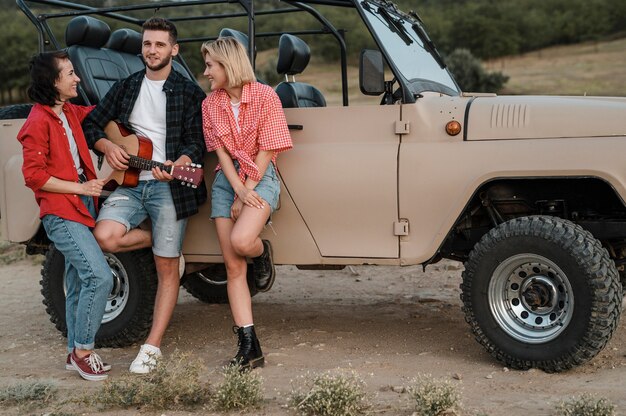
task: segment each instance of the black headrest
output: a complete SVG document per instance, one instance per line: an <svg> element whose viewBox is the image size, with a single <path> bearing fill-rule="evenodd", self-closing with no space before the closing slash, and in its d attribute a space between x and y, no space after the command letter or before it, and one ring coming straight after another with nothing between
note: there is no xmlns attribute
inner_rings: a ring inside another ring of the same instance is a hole
<svg viewBox="0 0 626 416"><path fill-rule="evenodd" d="M109 26L104 22L89 16L79 16L72 19L67 26L65 36L67 46L77 45L98 48L102 47L108 40L111 32Z"/></svg>
<svg viewBox="0 0 626 416"><path fill-rule="evenodd" d="M282 34L279 40L279 49L277 67L277 72L280 74L294 75L303 72L309 62L310 56L310 48L303 40L293 35L287 34Z"/></svg>
<svg viewBox="0 0 626 416"><path fill-rule="evenodd" d="M249 39L247 35L242 32L233 29L227 28L222 28L219 33L219 37L229 37L233 38L239 42L243 45L246 51L248 51L249 43Z"/></svg>
<svg viewBox="0 0 626 416"><path fill-rule="evenodd" d="M117 30L112 33L107 43L106 47L110 49L135 55L140 54L142 49L142 34L132 29L123 28Z"/></svg>

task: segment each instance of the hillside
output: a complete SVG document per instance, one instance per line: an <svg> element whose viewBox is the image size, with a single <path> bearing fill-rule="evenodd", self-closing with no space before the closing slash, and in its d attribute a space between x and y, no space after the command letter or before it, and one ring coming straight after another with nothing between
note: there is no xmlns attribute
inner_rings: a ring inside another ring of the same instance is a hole
<svg viewBox="0 0 626 416"><path fill-rule="evenodd" d="M485 67L491 71L502 71L510 78L501 94L534 94L569 95L626 96L626 38L603 42L593 42L574 45L551 47L518 56L506 57L485 62Z"/></svg>

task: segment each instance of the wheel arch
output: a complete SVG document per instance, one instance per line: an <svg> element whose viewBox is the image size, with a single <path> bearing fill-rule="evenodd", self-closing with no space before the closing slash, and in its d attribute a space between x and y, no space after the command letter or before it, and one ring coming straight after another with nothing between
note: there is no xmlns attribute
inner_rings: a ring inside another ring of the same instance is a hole
<svg viewBox="0 0 626 416"><path fill-rule="evenodd" d="M604 243L619 240L626 240L626 203L613 184L607 179L596 176L565 176L561 177L504 177L490 178L478 186L462 210L440 246L435 257L426 263L431 263L442 257L465 261L474 245L491 229L498 224L517 217L533 215L549 215L569 220L580 225Z"/></svg>

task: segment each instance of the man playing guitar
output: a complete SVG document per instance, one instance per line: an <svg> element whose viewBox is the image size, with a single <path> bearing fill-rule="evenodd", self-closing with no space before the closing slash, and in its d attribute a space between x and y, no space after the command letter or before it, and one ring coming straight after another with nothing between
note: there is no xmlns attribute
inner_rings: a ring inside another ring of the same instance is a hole
<svg viewBox="0 0 626 416"><path fill-rule="evenodd" d="M92 112L83 125L89 146L105 155L106 160L114 170L123 171L132 165L131 154L106 136L104 129L112 120L116 120L140 136L150 138L153 148L151 159L157 163L152 169L140 172L137 187L120 186L107 198L100 211L93 234L104 251L111 252L130 251L152 246L158 277L158 286L152 325L149 335L130 367L132 373L146 373L153 369L157 359L161 356L160 345L177 300L179 287L179 260L187 218L196 213L207 196L204 184L194 187L184 186L162 167L173 164L183 166L202 161L205 149L202 132L201 104L206 95L199 86L172 69L172 59L178 52L177 31L173 23L165 19L155 17L145 21L142 31L142 54L146 68L115 84ZM152 230L136 228L147 218L151 218Z"/></svg>

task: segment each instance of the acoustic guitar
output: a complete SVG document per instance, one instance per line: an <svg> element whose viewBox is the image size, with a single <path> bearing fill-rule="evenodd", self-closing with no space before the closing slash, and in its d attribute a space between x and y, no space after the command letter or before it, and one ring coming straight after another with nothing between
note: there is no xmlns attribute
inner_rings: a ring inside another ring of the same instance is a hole
<svg viewBox="0 0 626 416"><path fill-rule="evenodd" d="M136 187L139 180L139 175L142 170L152 170L155 166L167 172L184 185L196 188L202 181L204 177L204 172L199 164L192 163L188 165L168 165L152 160L153 145L150 139L132 133L121 124L116 121L110 121L105 127L104 131L108 139L123 149L129 154L130 158L128 162L129 166L127 170L113 170L105 182L104 190L111 191L119 186Z"/></svg>

